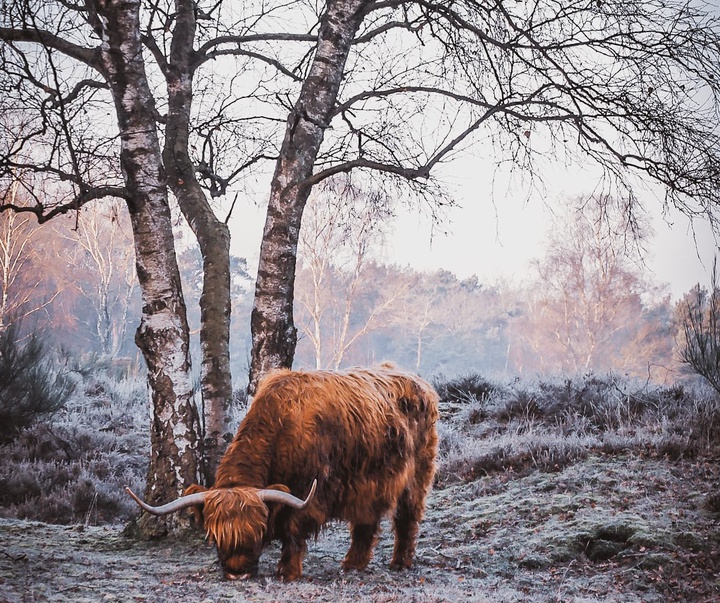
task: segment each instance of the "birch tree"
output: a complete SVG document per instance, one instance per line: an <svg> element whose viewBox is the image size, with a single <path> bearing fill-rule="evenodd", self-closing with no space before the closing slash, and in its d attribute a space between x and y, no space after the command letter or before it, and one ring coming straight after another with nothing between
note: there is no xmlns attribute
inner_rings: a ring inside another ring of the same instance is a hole
<svg viewBox="0 0 720 603"><path fill-rule="evenodd" d="M129 225L125 223L127 216L123 214L123 207L117 200L102 206L92 204L85 207L77 221L77 227L71 234L59 233L72 243L75 252L69 260L70 266L81 270L89 268L91 279L77 281L76 285L80 291L90 302L95 312L94 328L100 345L101 353L108 359L115 358L124 342L131 303L136 286L132 240L126 229Z"/></svg>
<svg viewBox="0 0 720 603"><path fill-rule="evenodd" d="M343 364L346 353L356 342L383 325L408 288L408 283L400 280L382 288L369 277L376 260L376 252L385 239L391 213L388 201L381 191L360 188L347 179L338 180L329 183L309 199L309 208L301 232L300 248L302 277L298 280L296 302L300 307L299 329L313 346L316 369L328 368L337 369Z"/></svg>
<svg viewBox="0 0 720 603"><path fill-rule="evenodd" d="M39 281L28 282L27 275L39 257L36 248L41 232L32 222L31 216L22 216L12 213L2 213L0 217L0 334L16 321L20 322L44 308L53 301L53 297L37 296ZM7 201L16 203L19 186L17 182L10 189Z"/></svg>
<svg viewBox="0 0 720 603"><path fill-rule="evenodd" d="M204 74L202 98L208 98L208 111L191 123L197 69L224 55L245 57L248 51L237 47L242 37L223 38L231 31L248 31L242 20L254 21L257 15L225 11L228 21L212 21L191 0L118 2L114 0L91 0L80 2L23 0L10 6L3 4L0 34L3 68L1 106L8 114L3 132L0 166L6 184L13 181L12 171L21 166L47 177L44 186L28 191L31 201L27 205L7 204L0 208L34 213L42 223L62 213L73 212L94 199L124 198L130 211L146 320L142 322L137 341L147 356L167 355L153 364L170 362L183 375L154 381L153 386L177 384L179 401L177 408L185 412L190 444L180 448L197 457L201 435L204 450L201 481L211 482L218 459L233 428L227 422L227 408L233 396L229 362L230 300L229 209L219 219L208 199L224 194L233 177L262 159L272 136L256 135L261 126L242 127L249 119L232 112L239 100L227 95L238 86L234 79ZM201 307L201 388L205 413L203 434L197 433L197 412L192 397L184 302L181 298L167 204L171 193L175 196L202 249L204 268ZM163 351L148 341L156 339L148 317L157 313L172 317L167 326L174 332ZM155 498L199 480L194 470L170 472L172 487L158 488L149 480ZM247 153L239 153L243 138L235 135L233 153L227 153L228 135L241 128L248 136ZM118 18L124 19L122 27L109 33ZM199 20L211 26L198 29ZM238 74L245 66L236 64Z"/></svg>
<svg viewBox="0 0 720 603"><path fill-rule="evenodd" d="M146 362L154 416L151 426L152 451L146 489L147 498L158 502L176 496L184 486L198 479L198 418L194 400L188 352L188 326L174 249L167 189L156 122L156 109L143 60L139 0L48 3L29 0L3 6L0 32L2 71L2 109L11 111L17 127L4 129L0 166L4 180L15 186L13 175L20 169L42 174L44 189L27 190L32 203L3 205L0 209L35 215L39 223L75 209L92 200L112 197L123 198L127 206L133 233L138 280L142 294L143 312L135 340ZM182 520L149 520L142 527L147 534L162 534ZM99 123L108 126L106 137L92 138ZM107 100L111 100L112 114L107 111ZM116 155L104 153L114 148Z"/></svg>
<svg viewBox="0 0 720 603"><path fill-rule="evenodd" d="M671 0L586 2L582 0L559 3L547 0L520 2L461 0L451 3L426 1L384 2L329 0L322 9L311 61L289 112L272 183L261 251L252 324L253 344L250 385L273 366L291 366L297 336L292 314L298 238L305 204L312 186L337 173L374 171L387 180L399 180L437 209L437 167L473 147L496 162L530 177L534 185L542 184L544 172L554 161L592 164L602 172L598 188L630 198L626 209L631 220L639 202L633 191L638 178L661 184L665 191L664 206L675 206L691 217L703 216L715 223L720 183L720 141L717 128L720 92L720 25L704 4Z"/></svg>
<svg viewBox="0 0 720 603"><path fill-rule="evenodd" d="M651 233L645 221L638 219L633 225L628 225L625 207L616 199L591 198L577 200L569 205L568 212L559 216L548 235L544 256L535 263L536 277L528 287L523 315L517 337L532 351L527 355L533 358L539 370L577 374L592 371L623 370L634 375L649 375L651 364L668 364L670 348L662 349L655 344L670 339L660 333L669 321L662 314L662 308L668 308L668 299L657 299L656 292L643 276L642 246L648 241Z"/></svg>

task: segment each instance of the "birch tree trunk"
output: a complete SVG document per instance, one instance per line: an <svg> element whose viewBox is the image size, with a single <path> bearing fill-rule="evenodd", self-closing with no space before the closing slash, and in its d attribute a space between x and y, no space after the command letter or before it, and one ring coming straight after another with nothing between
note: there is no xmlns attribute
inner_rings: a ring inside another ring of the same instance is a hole
<svg viewBox="0 0 720 603"><path fill-rule="evenodd" d="M0 215L0 334L14 322L21 320L45 307L48 301L39 301L28 306L38 283L30 286L22 284L21 276L28 270L30 259L34 253L33 246L41 231L30 228L30 218L8 212ZM15 184L11 189L11 195L14 199L18 192L19 184Z"/></svg>
<svg viewBox="0 0 720 603"><path fill-rule="evenodd" d="M168 85L168 109L166 135L163 158L169 184L178 201L182 212L196 237L203 260L203 286L200 299L201 389L203 405L204 435L201 471L204 483L213 484L216 465L232 436L227 412L232 399L229 340L231 313L230 284L230 234L226 224L217 219L196 177L195 169L189 154L189 129L193 90L194 53L193 46L196 28L195 3L190 0L175 0L176 14L169 63L163 67Z"/></svg>
<svg viewBox="0 0 720 603"><path fill-rule="evenodd" d="M285 135L271 185L271 190L259 260L254 306L251 319L252 344L249 391L252 395L261 376L273 368L292 366L297 338L293 315L294 287L298 244L302 216L311 188L305 181L312 175L315 162L335 104L348 54L355 34L362 20L368 0L330 0L321 21L316 52L308 76L304 81L297 101L288 118Z"/></svg>
<svg viewBox="0 0 720 603"><path fill-rule="evenodd" d="M147 363L153 411L151 426L151 456L145 493L146 499L153 502L164 502L177 496L184 487L198 480L198 415L193 395L189 355L189 331L174 247L165 176L153 113L154 105L144 68L139 19L140 0L118 2L95 0L90 17L100 39L100 64L111 89L117 115L121 142L121 160L134 239L138 280L142 294L142 315L135 342L141 350ZM149 537L160 536L175 529L184 521L180 514L159 518L144 515L140 525L143 534Z"/></svg>

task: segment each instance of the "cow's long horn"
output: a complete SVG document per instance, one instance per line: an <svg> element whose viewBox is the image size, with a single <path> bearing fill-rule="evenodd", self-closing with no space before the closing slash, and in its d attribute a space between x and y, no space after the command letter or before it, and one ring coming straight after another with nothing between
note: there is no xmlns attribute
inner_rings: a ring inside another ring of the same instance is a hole
<svg viewBox="0 0 720 603"><path fill-rule="evenodd" d="M317 484L317 480L314 480L310 491L307 497L304 501L288 493L279 490L269 489L263 489L258 491L258 495L264 502L273 502L285 504L297 509L303 509L309 504L315 493Z"/></svg>
<svg viewBox="0 0 720 603"><path fill-rule="evenodd" d="M151 514L160 516L169 514L180 510L186 508L203 504L207 491L199 492L180 497L164 505L155 507L148 504L143 501L128 487L124 489L135 501L143 509Z"/></svg>

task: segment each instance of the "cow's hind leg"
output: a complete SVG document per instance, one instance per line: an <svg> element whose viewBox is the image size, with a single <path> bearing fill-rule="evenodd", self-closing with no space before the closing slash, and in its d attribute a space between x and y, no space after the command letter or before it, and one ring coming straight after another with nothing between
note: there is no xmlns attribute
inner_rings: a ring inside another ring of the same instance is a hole
<svg viewBox="0 0 720 603"><path fill-rule="evenodd" d="M377 537L379 526L379 521L371 524L353 524L351 527L351 546L342 563L343 569L348 570L362 570L367 566L372 557L372 553Z"/></svg>
<svg viewBox="0 0 720 603"><path fill-rule="evenodd" d="M419 522L423 514L423 504L413 500L407 489L400 498L394 516L395 542L393 556L390 565L392 569L399 570L411 568L414 555Z"/></svg>

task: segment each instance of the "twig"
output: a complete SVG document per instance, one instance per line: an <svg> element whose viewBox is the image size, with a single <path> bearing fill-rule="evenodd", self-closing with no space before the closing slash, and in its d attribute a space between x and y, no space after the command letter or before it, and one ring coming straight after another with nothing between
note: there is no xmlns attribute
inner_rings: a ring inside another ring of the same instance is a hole
<svg viewBox="0 0 720 603"><path fill-rule="evenodd" d="M447 559L452 560L456 558L447 555L435 548L429 547L430 549L431 550L437 554Z"/></svg>
<svg viewBox="0 0 720 603"><path fill-rule="evenodd" d="M5 551L0 551L0 553L14 562L27 561L28 561L28 559L27 554L23 553L17 556L12 555L9 553Z"/></svg>
<svg viewBox="0 0 720 603"><path fill-rule="evenodd" d="M564 571L556 592L555 600L559 602L563 600L561 597L561 593L565 579L568 573L572 566L576 561L575 559L572 559Z"/></svg>

